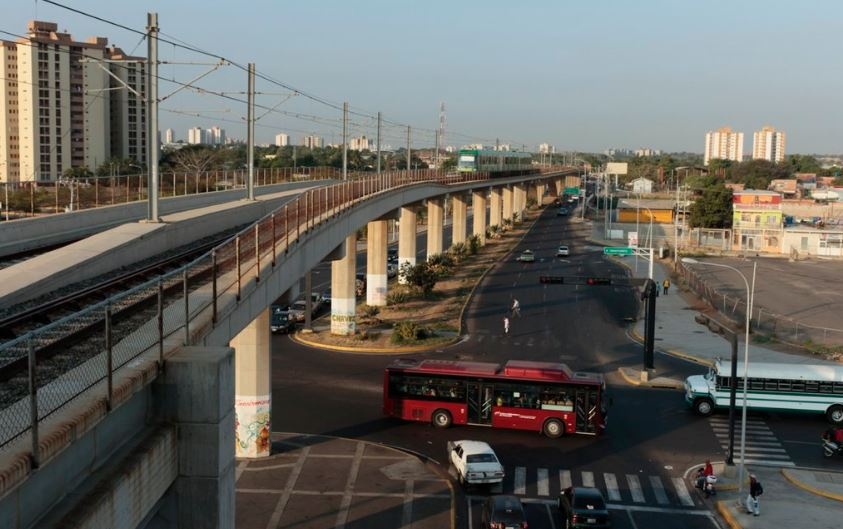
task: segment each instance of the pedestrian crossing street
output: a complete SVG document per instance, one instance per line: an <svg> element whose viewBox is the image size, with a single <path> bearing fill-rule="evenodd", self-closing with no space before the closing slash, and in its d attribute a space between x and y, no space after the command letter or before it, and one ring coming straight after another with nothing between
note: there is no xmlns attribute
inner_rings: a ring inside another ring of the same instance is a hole
<svg viewBox="0 0 843 529"><path fill-rule="evenodd" d="M795 466L783 445L763 420L755 418L747 418L745 442L745 457L744 464L753 464L767 466L791 467ZM709 417L709 423L724 452L728 453L729 443L729 421L727 415L716 415ZM740 450L741 420L739 415L735 421L735 435L733 460L737 465L740 461Z"/></svg>
<svg viewBox="0 0 843 529"><path fill-rule="evenodd" d="M590 471L573 471L565 469L539 468L530 468L520 466L505 469L506 476L502 485L492 489L494 493L511 494L522 497L555 499L563 489L573 486L581 486L596 487L602 491L607 502L692 507L696 505L685 480L681 477L664 478L657 475L603 473Z"/></svg>

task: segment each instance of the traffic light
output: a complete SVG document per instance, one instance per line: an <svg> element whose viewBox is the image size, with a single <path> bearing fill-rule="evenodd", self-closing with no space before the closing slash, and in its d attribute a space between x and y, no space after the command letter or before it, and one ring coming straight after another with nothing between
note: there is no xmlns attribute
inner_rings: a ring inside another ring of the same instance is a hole
<svg viewBox="0 0 843 529"><path fill-rule="evenodd" d="M611 278L595 277L588 277L585 284L594 286L595 285L611 285Z"/></svg>
<svg viewBox="0 0 843 529"><path fill-rule="evenodd" d="M540 276L540 283L547 284L564 284L564 276Z"/></svg>

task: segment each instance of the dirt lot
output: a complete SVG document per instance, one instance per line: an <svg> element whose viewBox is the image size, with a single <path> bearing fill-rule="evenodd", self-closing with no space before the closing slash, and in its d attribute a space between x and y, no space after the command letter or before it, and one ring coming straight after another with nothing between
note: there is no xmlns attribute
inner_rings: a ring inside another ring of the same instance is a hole
<svg viewBox="0 0 843 529"><path fill-rule="evenodd" d="M452 273L437 282L432 294L427 298L392 279L389 283L388 306L379 308L377 315L367 316L365 303L359 303L357 309L357 333L353 336L336 336L329 333L329 314L315 321L314 332L305 336L306 341L330 346L353 347L364 349L400 349L406 345L432 347L453 342L461 333L461 317L462 311L474 287L489 268L509 253L524 235L540 213L540 209L528 209L522 222L502 233L487 239L486 245L454 266ZM412 321L429 331L430 337L412 343L396 344L391 341L393 325L402 321ZM406 297L398 302L394 302L398 292L407 292Z"/></svg>

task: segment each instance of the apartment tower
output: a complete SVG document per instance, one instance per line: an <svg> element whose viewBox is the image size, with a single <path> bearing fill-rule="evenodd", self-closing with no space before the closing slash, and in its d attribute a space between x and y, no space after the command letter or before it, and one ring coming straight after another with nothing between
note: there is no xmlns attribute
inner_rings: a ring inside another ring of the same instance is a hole
<svg viewBox="0 0 843 529"><path fill-rule="evenodd" d="M743 157L743 150L744 134L741 132L733 132L730 127L723 127L714 132L710 131L706 133L706 137L704 159L704 165L708 166L710 159L726 159L740 162Z"/></svg>
<svg viewBox="0 0 843 529"><path fill-rule="evenodd" d="M785 153L785 133L781 131L777 131L772 127L766 126L760 131L754 132L753 139L753 159L762 159L777 163L784 161Z"/></svg>

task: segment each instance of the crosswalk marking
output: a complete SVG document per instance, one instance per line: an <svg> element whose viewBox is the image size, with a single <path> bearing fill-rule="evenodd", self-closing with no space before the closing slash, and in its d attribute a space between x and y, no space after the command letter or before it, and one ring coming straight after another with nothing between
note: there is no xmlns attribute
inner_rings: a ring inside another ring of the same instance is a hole
<svg viewBox="0 0 843 529"><path fill-rule="evenodd" d="M744 450L745 454L744 463L758 464L772 466L795 466L785 448L776 435L763 420L757 419L747 420L744 441ZM709 417L709 426L723 449L728 450L729 446L729 422L726 417L718 416ZM740 434L741 425L735 424L736 445ZM735 459L740 460L739 454L735 453Z"/></svg>
<svg viewBox="0 0 843 529"><path fill-rule="evenodd" d="M588 487L594 487L595 485L594 476L593 472L587 471L583 471L582 476L583 486Z"/></svg>
<svg viewBox="0 0 843 529"><path fill-rule="evenodd" d="M627 474L626 477L630 492L632 496L633 502L638 503L644 503L645 499L640 481L637 475Z"/></svg>
<svg viewBox="0 0 843 529"><path fill-rule="evenodd" d="M538 468L537 471L537 494L540 496L549 496L549 476L548 469L544 468Z"/></svg>
<svg viewBox="0 0 843 529"><path fill-rule="evenodd" d="M607 490L607 494L610 500L615 501L621 501L621 495L619 490L617 481L614 475L615 474L605 473L603 475Z"/></svg>
<svg viewBox="0 0 843 529"><path fill-rule="evenodd" d="M559 473L560 486L562 490L566 489L572 486L571 473L569 470L560 470Z"/></svg>
<svg viewBox="0 0 843 529"><path fill-rule="evenodd" d="M515 471L514 480L514 493L517 495L526 495L526 467L517 467Z"/></svg>
<svg viewBox="0 0 843 529"><path fill-rule="evenodd" d="M685 483L684 479L677 477L673 477L672 481L678 497L682 505L694 507L694 502L690 495Z"/></svg>
<svg viewBox="0 0 843 529"><path fill-rule="evenodd" d="M669 503L663 484L659 476L649 476L650 483L654 491L657 503L664 505Z"/></svg>

